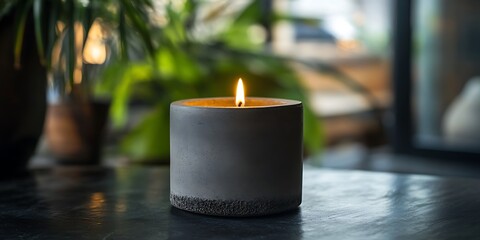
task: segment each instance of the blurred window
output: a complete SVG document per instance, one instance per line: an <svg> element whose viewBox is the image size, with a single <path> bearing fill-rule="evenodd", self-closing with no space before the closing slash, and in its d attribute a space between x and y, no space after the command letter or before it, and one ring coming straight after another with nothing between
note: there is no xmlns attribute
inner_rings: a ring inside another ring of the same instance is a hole
<svg viewBox="0 0 480 240"><path fill-rule="evenodd" d="M369 112L374 108L383 110L390 106L391 93L390 84L390 46L391 0L273 0L274 11L282 16L288 16L291 21L279 21L273 28L273 37L272 48L275 53L313 63L317 69L300 66L296 66L304 84L310 92L312 106L316 114L324 119L327 142L332 143L345 139L360 139L381 127L375 124L376 119L365 117L364 113ZM327 69L333 69L364 89L370 94L375 106L366 98L365 93L355 90L338 75Z"/></svg>
<svg viewBox="0 0 480 240"><path fill-rule="evenodd" d="M453 148L459 150L480 152L480 24L480 2L473 0L441 1L435 0L418 0L413 2L413 37L412 62L414 113L414 140L422 146L431 146Z"/></svg>

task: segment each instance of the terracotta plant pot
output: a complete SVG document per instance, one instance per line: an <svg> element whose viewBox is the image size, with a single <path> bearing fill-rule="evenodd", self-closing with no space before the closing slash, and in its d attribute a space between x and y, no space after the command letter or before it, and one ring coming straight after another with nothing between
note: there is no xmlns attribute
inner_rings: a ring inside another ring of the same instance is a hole
<svg viewBox="0 0 480 240"><path fill-rule="evenodd" d="M61 103L49 104L46 117L45 132L46 140L50 149L59 164L98 164L100 159L103 135L108 112L108 104L101 102L94 102L62 101Z"/></svg>

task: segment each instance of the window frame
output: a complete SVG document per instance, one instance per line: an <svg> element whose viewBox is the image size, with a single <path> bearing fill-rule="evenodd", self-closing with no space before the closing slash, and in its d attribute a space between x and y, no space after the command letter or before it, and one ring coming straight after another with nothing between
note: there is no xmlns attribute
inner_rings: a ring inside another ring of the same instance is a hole
<svg viewBox="0 0 480 240"><path fill-rule="evenodd" d="M393 38L392 78L393 96L392 110L393 126L392 132L393 136L392 141L393 148L396 153L412 155L465 162L480 161L480 153L442 145L422 145L415 141L415 133L412 94L413 86L412 67L412 63L413 21L413 7L412 0L394 0L393 9Z"/></svg>

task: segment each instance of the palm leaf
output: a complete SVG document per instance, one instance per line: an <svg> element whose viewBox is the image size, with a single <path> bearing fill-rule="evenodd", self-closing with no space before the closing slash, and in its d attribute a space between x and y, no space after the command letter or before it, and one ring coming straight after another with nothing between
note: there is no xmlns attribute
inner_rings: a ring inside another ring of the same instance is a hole
<svg viewBox="0 0 480 240"><path fill-rule="evenodd" d="M40 60L41 65L45 65L45 53L42 32L42 0L34 0L33 5L33 12L34 22L35 34L38 52Z"/></svg>
<svg viewBox="0 0 480 240"><path fill-rule="evenodd" d="M120 43L120 54L123 60L124 59L128 59L127 39L127 34L125 14L125 10L123 5L120 5L119 8L119 26L118 31L119 29Z"/></svg>
<svg viewBox="0 0 480 240"><path fill-rule="evenodd" d="M20 13L16 17L14 29L16 29L15 39L14 44L14 64L15 68L19 69L21 66L21 58L23 41L25 32L26 22L31 4L32 4L31 0L27 0L27 1L23 3L23 6L19 8Z"/></svg>
<svg viewBox="0 0 480 240"><path fill-rule="evenodd" d="M0 1L0 19L2 19L6 14L10 13L10 12L19 2L19 0L9 0L11 1L2 0L4 1Z"/></svg>
<svg viewBox="0 0 480 240"><path fill-rule="evenodd" d="M127 0L121 0L122 5L125 11L126 15L131 22L131 23L136 31L137 30L145 46L148 53L153 57L154 55L154 47L152 41L151 35L146 23L139 12L135 7L132 2L131 2Z"/></svg>
<svg viewBox="0 0 480 240"><path fill-rule="evenodd" d="M59 4L53 3L52 3L50 7L50 8L47 31L47 48L46 57L47 69L51 69L51 65L52 53L55 43L57 39L56 29L56 25L58 20L58 14L61 6Z"/></svg>
<svg viewBox="0 0 480 240"><path fill-rule="evenodd" d="M67 5L68 11L70 14L68 17L66 29L67 33L68 56L67 64L68 66L67 70L68 72L68 78L71 84L73 84L74 78L74 73L76 57L75 40L75 15L72 13L75 13L75 2L73 1L68 1Z"/></svg>

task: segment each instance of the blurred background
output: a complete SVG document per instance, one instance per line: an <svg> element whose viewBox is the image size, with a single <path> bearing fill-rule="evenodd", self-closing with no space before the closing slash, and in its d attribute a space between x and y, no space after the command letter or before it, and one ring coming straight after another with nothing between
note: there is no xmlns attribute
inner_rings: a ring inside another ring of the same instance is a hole
<svg viewBox="0 0 480 240"><path fill-rule="evenodd" d="M374 0L206 0L149 0L131 1L117 0L97 1L93 0L3 1L0 5L0 44L2 76L0 83L1 147L6 156L2 161L7 169L38 169L61 165L90 165L121 166L135 164L169 164L169 104L175 100L199 97L233 96L237 79L241 77L246 85L247 96L278 97L302 100L305 105L305 162L318 167L473 177L480 177L480 44L480 2L472 0L418 0L414 1Z"/></svg>

